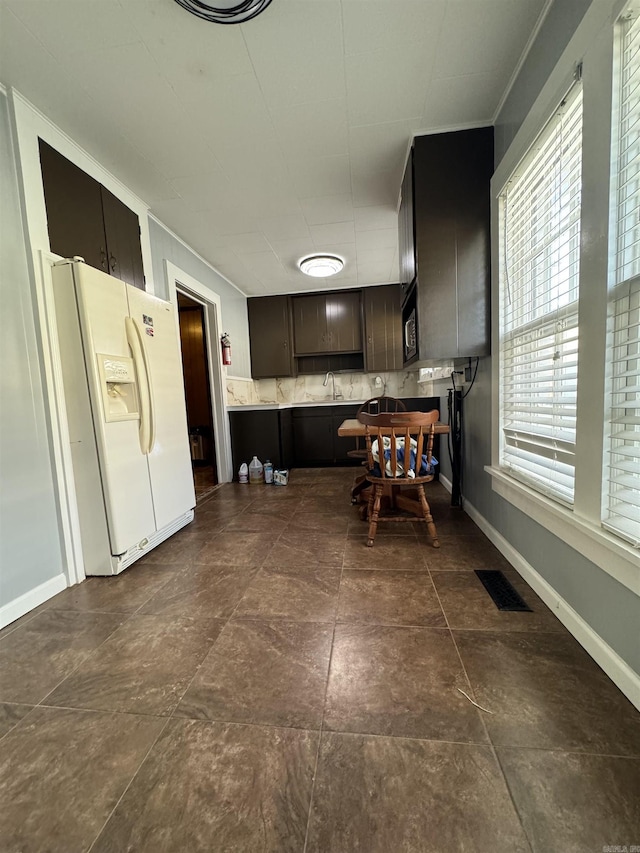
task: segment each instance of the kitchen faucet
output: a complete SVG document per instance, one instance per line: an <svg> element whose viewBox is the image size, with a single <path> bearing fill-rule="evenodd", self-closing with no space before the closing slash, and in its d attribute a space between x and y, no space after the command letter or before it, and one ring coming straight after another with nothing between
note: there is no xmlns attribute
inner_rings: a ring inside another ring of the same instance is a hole
<svg viewBox="0 0 640 853"><path fill-rule="evenodd" d="M333 371L328 371L325 376L323 383L323 386L326 387L330 376L332 380L332 398L334 401L340 397L342 397L341 393L336 394L335 381L335 377Z"/></svg>

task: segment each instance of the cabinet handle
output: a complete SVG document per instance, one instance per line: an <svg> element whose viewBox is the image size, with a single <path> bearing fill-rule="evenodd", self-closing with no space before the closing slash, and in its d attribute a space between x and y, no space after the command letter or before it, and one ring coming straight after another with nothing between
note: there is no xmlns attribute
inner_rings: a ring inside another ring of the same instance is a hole
<svg viewBox="0 0 640 853"><path fill-rule="evenodd" d="M283 347L286 349L288 347L288 343L285 339L285 341L283 341Z"/></svg>
<svg viewBox="0 0 640 853"><path fill-rule="evenodd" d="M116 258L115 258L113 254L111 254L109 259L110 263L110 268L113 273L114 273L118 263Z"/></svg>
<svg viewBox="0 0 640 853"><path fill-rule="evenodd" d="M107 258L105 250L102 246L100 249L101 262L100 260L101 265L104 270L107 270Z"/></svg>

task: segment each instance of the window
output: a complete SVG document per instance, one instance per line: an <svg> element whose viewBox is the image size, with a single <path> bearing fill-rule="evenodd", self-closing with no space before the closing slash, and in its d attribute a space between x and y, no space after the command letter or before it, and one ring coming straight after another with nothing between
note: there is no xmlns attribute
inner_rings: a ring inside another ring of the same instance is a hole
<svg viewBox="0 0 640 853"><path fill-rule="evenodd" d="M640 544L640 18L637 13L623 18L619 25L617 88L616 106L617 126L613 128L614 150L613 162L614 208L612 217L614 270L609 293L608 342L608 414L605 424L605 446L607 450L604 479L603 522L605 526L635 544Z"/></svg>
<svg viewBox="0 0 640 853"><path fill-rule="evenodd" d="M582 98L581 84L576 82L525 158L514 171L501 195L500 272L500 396L501 436L500 465L513 476L555 500L571 506L574 494L578 336L578 300L580 249Z"/></svg>

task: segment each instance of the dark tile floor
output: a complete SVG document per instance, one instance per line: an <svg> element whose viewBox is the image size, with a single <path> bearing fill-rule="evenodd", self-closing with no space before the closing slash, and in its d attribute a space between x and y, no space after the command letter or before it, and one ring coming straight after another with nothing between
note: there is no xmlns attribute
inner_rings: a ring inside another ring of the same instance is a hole
<svg viewBox="0 0 640 853"><path fill-rule="evenodd" d="M443 547L437 552L413 525L382 526L373 549L366 548L366 529L348 499L354 470L293 471L288 487L223 486L198 507L196 521L117 578L87 580L0 632L0 853L138 853L258 853L435 853L439 851L579 853L640 844L640 716L463 512L449 508L447 494L435 483L429 494ZM473 572L474 568L502 568L533 609L531 613L499 613Z"/></svg>

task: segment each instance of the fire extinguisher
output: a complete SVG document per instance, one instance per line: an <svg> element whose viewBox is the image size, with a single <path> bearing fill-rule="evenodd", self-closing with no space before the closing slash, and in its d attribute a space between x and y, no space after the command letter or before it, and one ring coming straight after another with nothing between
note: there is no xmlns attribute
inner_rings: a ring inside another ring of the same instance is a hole
<svg viewBox="0 0 640 853"><path fill-rule="evenodd" d="M222 355L222 361L224 365L231 365L231 344L230 339L228 333L224 332L221 337Z"/></svg>

